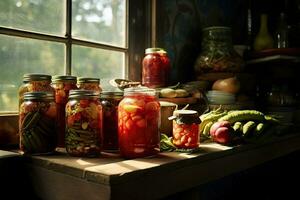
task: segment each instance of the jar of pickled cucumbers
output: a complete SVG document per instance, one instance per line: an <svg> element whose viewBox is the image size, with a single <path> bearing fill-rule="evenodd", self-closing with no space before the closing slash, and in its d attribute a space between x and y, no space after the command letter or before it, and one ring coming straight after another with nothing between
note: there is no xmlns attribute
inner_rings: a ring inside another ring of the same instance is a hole
<svg viewBox="0 0 300 200"><path fill-rule="evenodd" d="M118 125L119 147L121 155L126 158L133 158L150 156L154 155L159 152L159 138L160 105L155 94L155 90L145 87L135 87L131 88L126 88L124 91L124 96L123 100L119 103L118 110Z"/></svg>
<svg viewBox="0 0 300 200"><path fill-rule="evenodd" d="M99 100L99 93L91 90L71 90L69 96L69 100L66 106L66 127L65 146L67 151L69 155L73 156L94 157L98 156L101 150L102 118L102 107Z"/></svg>
<svg viewBox="0 0 300 200"><path fill-rule="evenodd" d="M72 90L77 89L77 84L76 86L77 81L77 77L73 76L65 75L57 75L53 77L53 84L52 84L55 90L55 99L57 106L57 117L58 147L65 147L65 128L66 124L65 119L65 107L68 101L69 91Z"/></svg>
<svg viewBox="0 0 300 200"><path fill-rule="evenodd" d="M98 78L93 78L79 77L77 81L78 83L78 87L79 89L92 90L96 91L100 93L102 90L101 86L100 85L100 79Z"/></svg>
<svg viewBox="0 0 300 200"><path fill-rule="evenodd" d="M106 151L117 151L119 150L118 139L118 106L123 97L123 92L121 91L103 91L101 94L100 98L103 111L103 133L102 137L103 141L103 150Z"/></svg>
<svg viewBox="0 0 300 200"><path fill-rule="evenodd" d="M53 92L54 95L54 89L51 85L51 76L46 74L37 74L31 73L33 74L24 74L23 77L23 83L19 88L18 97L19 95L19 106L23 103L24 99L24 93L27 92L33 92L37 91L46 92Z"/></svg>
<svg viewBox="0 0 300 200"><path fill-rule="evenodd" d="M191 110L177 110L173 112L173 143L177 148L190 149L197 148L199 145L199 135L198 133L199 129L200 119L198 114L197 111Z"/></svg>
<svg viewBox="0 0 300 200"><path fill-rule="evenodd" d="M25 92L24 95L24 102L21 104L19 112L19 136L20 134L19 146L21 151L26 154L37 154L54 152L57 144L56 121L56 105L54 100L54 96L52 92Z"/></svg>

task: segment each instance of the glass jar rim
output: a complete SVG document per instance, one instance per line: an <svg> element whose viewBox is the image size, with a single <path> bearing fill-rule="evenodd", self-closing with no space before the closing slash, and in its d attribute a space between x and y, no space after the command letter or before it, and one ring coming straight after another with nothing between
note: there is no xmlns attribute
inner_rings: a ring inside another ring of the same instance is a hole
<svg viewBox="0 0 300 200"><path fill-rule="evenodd" d="M211 27L206 27L201 30L204 32L214 30L225 30L223 31L227 30L225 31L231 31L231 28L227 26L209 26Z"/></svg>

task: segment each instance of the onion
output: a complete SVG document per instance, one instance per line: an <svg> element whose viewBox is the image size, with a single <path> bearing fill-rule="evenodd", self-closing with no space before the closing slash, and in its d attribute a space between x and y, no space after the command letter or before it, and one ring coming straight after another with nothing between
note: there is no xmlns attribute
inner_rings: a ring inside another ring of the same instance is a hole
<svg viewBox="0 0 300 200"><path fill-rule="evenodd" d="M239 91L240 87L240 83L237 79L236 77L230 77L232 78L220 79L218 80L213 83L212 89L215 90L231 93L235 94Z"/></svg>

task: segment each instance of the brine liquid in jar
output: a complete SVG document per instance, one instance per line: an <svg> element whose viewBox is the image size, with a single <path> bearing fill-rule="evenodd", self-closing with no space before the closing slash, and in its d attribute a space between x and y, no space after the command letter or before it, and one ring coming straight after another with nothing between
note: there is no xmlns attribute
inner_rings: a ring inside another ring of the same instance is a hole
<svg viewBox="0 0 300 200"><path fill-rule="evenodd" d="M145 50L145 56L143 59L142 66L142 84L145 86L152 88L162 87L167 86L169 82L170 68L170 61L165 50L161 48L149 48Z"/></svg>
<svg viewBox="0 0 300 200"><path fill-rule="evenodd" d="M199 147L199 126L200 122L201 122L198 114L197 111L191 110L178 110L174 111L173 116L176 117L173 121L173 139L172 141L174 145L178 148L189 149L191 149Z"/></svg>
<svg viewBox="0 0 300 200"><path fill-rule="evenodd" d="M19 112L19 137L20 135L19 146L21 151L26 154L36 154L49 153L54 152L57 144L56 119L56 106L53 93L41 92L25 92L24 95L24 102L21 104Z"/></svg>
<svg viewBox="0 0 300 200"><path fill-rule="evenodd" d="M151 156L157 154L159 151L159 127L160 109L160 105L155 95L155 90L145 87L136 87L134 88L126 88L124 91L124 96L123 100L119 103L118 112L118 125L119 147L121 155L126 158L133 158Z"/></svg>
<svg viewBox="0 0 300 200"><path fill-rule="evenodd" d="M69 93L70 90L74 90L77 89L77 84L76 86L77 81L77 77L76 76L62 75L58 75L53 77L53 86L55 89L55 99L57 106L57 115L58 143L58 147L65 147L65 129L66 125L65 116L65 108L68 101Z"/></svg>
<svg viewBox="0 0 300 200"><path fill-rule="evenodd" d="M79 90L80 89L91 90L96 91L100 93L102 90L100 83L100 79L98 78L91 78L83 77L79 77L77 80Z"/></svg>
<svg viewBox="0 0 300 200"><path fill-rule="evenodd" d="M118 139L118 106L123 97L123 92L119 91L103 91L101 94L100 98L103 111L103 133L102 137L103 141L103 151L117 151L119 150Z"/></svg>
<svg viewBox="0 0 300 200"><path fill-rule="evenodd" d="M18 92L19 100L19 108L22 103L23 103L24 99L24 93L27 92L39 92L37 91L44 92L52 92L54 95L54 89L51 85L51 75L43 74L29 73L31 74L24 74L23 77L23 83L19 88L19 94Z"/></svg>
<svg viewBox="0 0 300 200"><path fill-rule="evenodd" d="M72 156L95 157L99 155L101 150L102 118L102 107L99 100L99 93L94 91L88 90L71 90L69 96L69 100L66 106L66 130L65 143L66 149L68 154Z"/></svg>

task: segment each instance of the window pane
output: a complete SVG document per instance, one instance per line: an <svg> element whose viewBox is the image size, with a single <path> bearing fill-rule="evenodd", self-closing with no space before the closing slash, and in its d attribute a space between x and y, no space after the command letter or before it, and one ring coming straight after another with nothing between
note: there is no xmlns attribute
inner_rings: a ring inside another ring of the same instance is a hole
<svg viewBox="0 0 300 200"><path fill-rule="evenodd" d="M17 93L18 86L22 84L22 78L24 73L44 73L52 75L57 74L64 74L64 44L62 44L37 40L14 37L8 36L0 35L0 67L1 71L0 76L0 111L16 111L18 102Z"/></svg>
<svg viewBox="0 0 300 200"><path fill-rule="evenodd" d="M41 32L52 34L63 35L65 34L65 10L66 0L0 0L0 26L10 27L12 28L23 29L32 31Z"/></svg>
<svg viewBox="0 0 300 200"><path fill-rule="evenodd" d="M126 22L126 0L102 0L98 1L94 0L72 0L72 28L73 36L80 39L85 39L117 46L125 47L126 27L125 28Z"/></svg>
<svg viewBox="0 0 300 200"><path fill-rule="evenodd" d="M121 52L110 51L101 49L90 48L78 46L74 45L72 51L72 72L75 76L96 77L101 79L101 86L105 89L109 89L107 88L111 86L108 83L109 80L113 78L125 78L125 66L124 62L125 58L125 54Z"/></svg>

